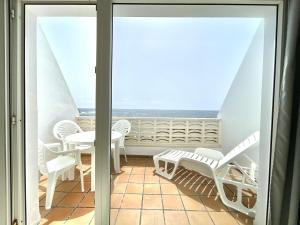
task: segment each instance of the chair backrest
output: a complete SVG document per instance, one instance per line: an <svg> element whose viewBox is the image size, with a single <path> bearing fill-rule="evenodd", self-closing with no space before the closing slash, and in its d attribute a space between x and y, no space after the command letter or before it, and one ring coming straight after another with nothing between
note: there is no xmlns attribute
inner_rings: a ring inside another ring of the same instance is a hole
<svg viewBox="0 0 300 225"><path fill-rule="evenodd" d="M235 159L242 154L251 147L259 143L259 139L260 135L259 131L256 131L243 141L237 146L228 153L220 160L217 168L223 167L224 166L231 162Z"/></svg>
<svg viewBox="0 0 300 225"><path fill-rule="evenodd" d="M121 133L122 135L122 136L119 143L120 147L124 147L125 137L126 135L130 133L131 129L131 123L127 120L118 120L112 127L112 131L116 131Z"/></svg>
<svg viewBox="0 0 300 225"><path fill-rule="evenodd" d="M53 128L53 134L55 138L63 142L64 142L64 139L69 135L77 133L83 132L82 130L77 123L74 122L69 120L62 120L55 124Z"/></svg>
<svg viewBox="0 0 300 225"><path fill-rule="evenodd" d="M43 175L47 174L48 172L46 164L47 161L46 156L46 147L43 142L39 139L38 140L38 167L40 171Z"/></svg>

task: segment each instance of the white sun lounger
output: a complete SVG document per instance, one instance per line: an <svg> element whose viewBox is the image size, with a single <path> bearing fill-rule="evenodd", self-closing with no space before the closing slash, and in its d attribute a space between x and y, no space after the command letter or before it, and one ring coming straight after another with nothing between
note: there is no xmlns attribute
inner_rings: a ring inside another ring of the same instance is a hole
<svg viewBox="0 0 300 225"><path fill-rule="evenodd" d="M257 131L251 135L242 142L227 154L225 156L220 152L212 149L202 148L197 148L193 153L179 150L169 149L153 157L156 171L156 173L168 179L172 179L175 175L176 171L179 166L182 166L188 169L196 171L210 178L214 179L221 199L224 204L249 216L254 217L255 215L255 205L251 208L246 207L242 202L242 196L243 190L250 190L257 193L257 183L254 175L255 173L249 168L240 167L234 160L239 156L241 156L247 150L259 142L259 132ZM236 186L237 190L237 195L235 201L231 201L226 197L224 189L224 184L228 184ZM236 168L241 174L241 179L237 180L229 179L229 173L232 168ZM164 162L164 167L160 169L160 162Z"/></svg>

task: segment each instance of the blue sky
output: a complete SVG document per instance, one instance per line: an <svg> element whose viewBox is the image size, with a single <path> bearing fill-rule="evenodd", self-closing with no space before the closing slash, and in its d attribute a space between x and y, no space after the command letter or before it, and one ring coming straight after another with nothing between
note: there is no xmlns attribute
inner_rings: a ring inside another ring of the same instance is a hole
<svg viewBox="0 0 300 225"><path fill-rule="evenodd" d="M249 18L142 18L121 17L114 18L113 51L113 108L130 109L166 109L189 110L216 110L220 108L253 37L260 23L261 19ZM40 18L39 23L43 29L76 103L79 108L84 107L93 108L95 99L95 76L94 71L96 51L96 19L92 17L86 18L59 17L55 18Z"/></svg>

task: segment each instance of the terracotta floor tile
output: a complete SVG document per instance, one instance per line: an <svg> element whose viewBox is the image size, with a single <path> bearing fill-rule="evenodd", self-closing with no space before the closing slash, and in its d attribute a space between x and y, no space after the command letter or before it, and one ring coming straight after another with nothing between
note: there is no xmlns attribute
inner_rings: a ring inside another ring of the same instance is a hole
<svg viewBox="0 0 300 225"><path fill-rule="evenodd" d="M216 196L218 192L216 187L215 185L203 184L202 185L196 186L194 190L196 190L194 191L200 195L205 196Z"/></svg>
<svg viewBox="0 0 300 225"><path fill-rule="evenodd" d="M89 192L91 193L87 193L82 201L80 202L78 207L95 207L95 192Z"/></svg>
<svg viewBox="0 0 300 225"><path fill-rule="evenodd" d="M164 225L164 218L163 211L161 210L142 210L141 221L140 225Z"/></svg>
<svg viewBox="0 0 300 225"><path fill-rule="evenodd" d="M208 213L209 212L193 211L188 211L185 213L187 213L190 224L191 225L214 225L214 224Z"/></svg>
<svg viewBox="0 0 300 225"><path fill-rule="evenodd" d="M238 225L237 221L234 218L229 212L209 212L210 215L215 225Z"/></svg>
<svg viewBox="0 0 300 225"><path fill-rule="evenodd" d="M65 221L60 221L52 220L54 221L49 220L49 222L47 219L43 219L41 220L39 225L64 225L65 223Z"/></svg>
<svg viewBox="0 0 300 225"><path fill-rule="evenodd" d="M117 217L115 225L139 225L140 219L140 215L141 211L139 210L121 209L120 209Z"/></svg>
<svg viewBox="0 0 300 225"><path fill-rule="evenodd" d="M140 175L144 175L145 173L145 167L133 167L131 173L132 174Z"/></svg>
<svg viewBox="0 0 300 225"><path fill-rule="evenodd" d="M245 214L234 211L235 212L230 212L231 214L237 221L240 225L253 225L253 218L246 216Z"/></svg>
<svg viewBox="0 0 300 225"><path fill-rule="evenodd" d="M144 194L161 194L160 185L161 184L144 184Z"/></svg>
<svg viewBox="0 0 300 225"><path fill-rule="evenodd" d="M127 183L129 179L130 175L126 174L120 174L120 175L116 177L116 182L119 183Z"/></svg>
<svg viewBox="0 0 300 225"><path fill-rule="evenodd" d="M40 190L38 194L39 198L39 201L46 197L46 192L41 191Z"/></svg>
<svg viewBox="0 0 300 225"><path fill-rule="evenodd" d="M46 216L51 210L52 209L46 210L45 207L41 206L40 205L39 210L40 214L42 218Z"/></svg>
<svg viewBox="0 0 300 225"><path fill-rule="evenodd" d="M158 185L159 181L159 177L156 175L147 174L145 175L145 179L144 183L157 183Z"/></svg>
<svg viewBox="0 0 300 225"><path fill-rule="evenodd" d="M94 215L94 209L92 208L76 208L73 213L72 213L70 217L65 224L68 225L89 225Z"/></svg>
<svg viewBox="0 0 300 225"><path fill-rule="evenodd" d="M90 171L86 173L85 173L84 177L84 181L87 182L91 182L91 171ZM77 180L80 181L80 176L76 176L78 177Z"/></svg>
<svg viewBox="0 0 300 225"><path fill-rule="evenodd" d="M212 225L213 221L217 225L229 224L232 225L236 224L245 225L253 224L253 220L246 216L224 206L217 196L217 192L214 181L195 172L187 170L181 167L177 170L174 179L169 180L155 174L155 170L152 157L136 157L128 156L128 164L121 157L121 167L122 173L112 175L111 216L111 225L170 225L174 224L179 225ZM40 176L39 194L40 200L40 212L42 217L41 224L46 225L62 225L66 222L67 225L73 225L77 224L84 225L95 225L94 218L94 192L90 192L90 181L91 177L90 166L90 154L82 158L86 170L85 181L85 193L81 192L79 172L78 167L75 171L75 181L64 181L58 180L53 203L53 208L49 210L45 210L44 206L45 202L45 193L47 185L47 176ZM254 202L256 195L248 191L244 195L243 201L245 205L250 205ZM226 194L234 197L232 190L226 187ZM60 208L54 207L59 203Z"/></svg>
<svg viewBox="0 0 300 225"><path fill-rule="evenodd" d="M55 192L53 198L52 203L52 207L57 206L57 205L67 194L68 193L59 192ZM39 203L40 206L45 206L46 198L43 198Z"/></svg>
<svg viewBox="0 0 300 225"><path fill-rule="evenodd" d="M189 222L186 214L185 211L169 211L165 210L164 212L165 222L166 225L189 225Z"/></svg>
<svg viewBox="0 0 300 225"><path fill-rule="evenodd" d="M56 187L55 191L65 192L69 192L80 182L76 181L63 181L61 184Z"/></svg>
<svg viewBox="0 0 300 225"><path fill-rule="evenodd" d="M143 183L144 181L144 175L130 175L129 182L132 183Z"/></svg>
<svg viewBox="0 0 300 225"><path fill-rule="evenodd" d="M110 212L110 225L115 225L118 213L119 210L117 209L111 209Z"/></svg>
<svg viewBox="0 0 300 225"><path fill-rule="evenodd" d="M175 184L161 184L161 190L162 194L179 194L178 190Z"/></svg>
<svg viewBox="0 0 300 225"><path fill-rule="evenodd" d="M195 191L195 190L190 187L187 187L177 186L178 192L179 190L180 195L200 195L200 193Z"/></svg>
<svg viewBox="0 0 300 225"><path fill-rule="evenodd" d="M155 167L146 167L145 172L146 175L154 175L155 173Z"/></svg>
<svg viewBox="0 0 300 225"><path fill-rule="evenodd" d="M206 209L201 200L199 196L181 196L182 201L184 205L185 210L192 210L205 211Z"/></svg>
<svg viewBox="0 0 300 225"><path fill-rule="evenodd" d="M61 208L57 207L59 208L52 208L52 210L47 214L46 219L49 221L55 221L62 222L66 220L70 216L73 211L73 208Z"/></svg>
<svg viewBox="0 0 300 225"><path fill-rule="evenodd" d="M91 221L89 225L95 225L95 216L94 216Z"/></svg>
<svg viewBox="0 0 300 225"><path fill-rule="evenodd" d="M248 208L253 208L256 203L256 198L254 197L242 197L242 204Z"/></svg>
<svg viewBox="0 0 300 225"><path fill-rule="evenodd" d="M137 194L142 194L143 192L143 184L131 183L129 183L127 184L126 193Z"/></svg>
<svg viewBox="0 0 300 225"><path fill-rule="evenodd" d="M142 200L142 195L138 194L125 194L122 201L121 206L121 208L132 209L139 209L141 208Z"/></svg>
<svg viewBox="0 0 300 225"><path fill-rule="evenodd" d="M49 221L45 218L41 218L39 225L46 225L47 223L47 225L51 223L50 219ZM63 222L62 221L62 223L63 223Z"/></svg>
<svg viewBox="0 0 300 225"><path fill-rule="evenodd" d="M46 192L47 188L48 181L46 180L48 179L41 181L39 183L39 191L42 192ZM60 184L56 184L56 188L58 185Z"/></svg>
<svg viewBox="0 0 300 225"><path fill-rule="evenodd" d="M123 199L123 194L111 194L111 208L120 208L122 199Z"/></svg>
<svg viewBox="0 0 300 225"><path fill-rule="evenodd" d="M111 192L114 193L125 193L127 185L127 183L115 183L117 184L112 184L111 189L112 189Z"/></svg>
<svg viewBox="0 0 300 225"><path fill-rule="evenodd" d="M80 192L80 193L82 192L81 187L81 183L79 182L72 190L71 192ZM84 192L89 192L91 187L91 182L84 182Z"/></svg>
<svg viewBox="0 0 300 225"><path fill-rule="evenodd" d="M200 196L201 201L202 201L204 206L205 206L208 211L218 211L216 212L223 211L228 211L228 209L221 201L217 196L208 197L206 196Z"/></svg>
<svg viewBox="0 0 300 225"><path fill-rule="evenodd" d="M121 169L122 173L127 174L131 174L132 168L133 167L126 166L122 166Z"/></svg>
<svg viewBox="0 0 300 225"><path fill-rule="evenodd" d="M174 175L173 181L178 184L187 185L196 177L194 172L193 171L189 171L184 169L180 170L177 170L175 176Z"/></svg>
<svg viewBox="0 0 300 225"><path fill-rule="evenodd" d="M85 195L82 193L68 193L58 204L58 206L67 207L74 207L78 206L78 205L84 197Z"/></svg>
<svg viewBox="0 0 300 225"><path fill-rule="evenodd" d="M184 210L184 208L181 200L180 195L162 195L163 205L163 207L166 211L166 209L179 210Z"/></svg>
<svg viewBox="0 0 300 225"><path fill-rule="evenodd" d="M161 195L144 195L143 198L143 209L162 209L162 202Z"/></svg>

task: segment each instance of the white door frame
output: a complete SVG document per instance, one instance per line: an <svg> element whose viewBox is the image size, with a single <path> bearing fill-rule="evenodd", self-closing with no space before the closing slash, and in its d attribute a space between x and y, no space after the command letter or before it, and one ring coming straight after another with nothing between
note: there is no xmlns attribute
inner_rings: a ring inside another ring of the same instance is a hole
<svg viewBox="0 0 300 225"><path fill-rule="evenodd" d="M10 180L10 151L9 153L10 145L10 130L9 107L9 45L8 47L9 39L9 18L8 1L1 1L0 4L0 34L1 32L0 41L0 104L1 102L0 111L0 179L0 200L0 224L6 224L10 223L11 219L11 209L10 211L11 203Z"/></svg>
<svg viewBox="0 0 300 225"><path fill-rule="evenodd" d="M281 41L283 2L276 0L169 0L98 0L97 5L97 53L96 108L97 115L96 126L96 171L102 171L96 177L96 206L95 221L97 225L105 225L109 224L110 206L110 143L111 111L111 78L112 34L112 12L114 4L178 4L185 5L196 4L225 5L229 4L248 5L276 5L278 10L277 37L276 66L274 91L273 120L272 136L275 137L276 133L277 116L280 73ZM11 218L16 218L20 224L25 224L25 172L24 168L25 162L24 140L25 134L24 107L24 49L24 4L95 4L97 0L44 0L11 0L10 8L14 10L14 18L11 19L10 40L10 82L11 86L10 99L10 115L16 115L16 125L12 126L10 135L11 141L11 151L12 163L11 168L12 200L12 207ZM265 223L267 219L267 210L262 215L261 225ZM273 150L274 144L274 139L273 137L271 150ZM7 219L10 217L7 210ZM1 208L5 204L1 202ZM266 172L270 175L270 170ZM8 197L8 192L4 194ZM7 117L5 121L7 124Z"/></svg>

